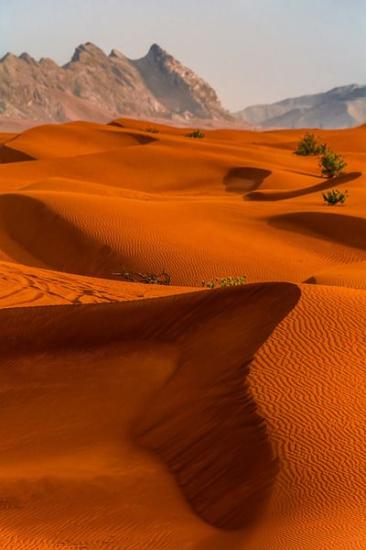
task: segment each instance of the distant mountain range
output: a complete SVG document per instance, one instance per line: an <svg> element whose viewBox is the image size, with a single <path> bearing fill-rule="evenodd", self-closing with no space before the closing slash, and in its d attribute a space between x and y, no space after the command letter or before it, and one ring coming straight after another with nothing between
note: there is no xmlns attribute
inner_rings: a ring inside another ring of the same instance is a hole
<svg viewBox="0 0 366 550"><path fill-rule="evenodd" d="M203 80L156 44L152 45L146 56L137 60L131 60L115 49L108 55L92 43L86 43L76 48L71 60L62 67L47 57L37 61L26 53L16 56L10 53L6 54L0 61L0 116L15 120L24 119L30 120L60 122L72 119L85 119L97 121L103 121L120 116L156 117L181 121L188 121L192 119L223 120L231 120L230 115L222 106L214 90Z"/></svg>
<svg viewBox="0 0 366 550"><path fill-rule="evenodd" d="M152 45L146 56L137 60L131 60L117 50L112 50L108 56L100 48L89 42L76 48L70 61L62 67L47 57L37 61L25 52L19 56L8 53L0 61L0 128L4 126L4 121L11 121L11 125L16 129L39 122L61 122L78 119L103 122L122 116L153 119L163 119L177 123L185 123L193 125L252 126L259 128L295 128L308 127L341 128L359 125L366 121L366 86L354 84L334 89L324 93L291 98L273 104L250 106L237 113L229 113L222 105L215 91L210 85L156 44Z"/></svg>
<svg viewBox="0 0 366 550"><path fill-rule="evenodd" d="M275 103L251 106L232 115L238 120L262 128L344 128L356 126L366 122L366 85L351 84L351 85L335 88L327 92L287 99Z"/></svg>

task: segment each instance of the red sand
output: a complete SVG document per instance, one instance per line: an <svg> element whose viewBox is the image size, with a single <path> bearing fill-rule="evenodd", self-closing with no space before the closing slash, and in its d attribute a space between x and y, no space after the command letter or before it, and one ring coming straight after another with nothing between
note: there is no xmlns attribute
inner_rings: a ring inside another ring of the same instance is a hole
<svg viewBox="0 0 366 550"><path fill-rule="evenodd" d="M321 180L315 158L298 158L292 153L302 131L262 132L211 130L203 140L186 138L187 130L125 119L108 126L80 122L34 128L19 134L0 134L0 304L2 365L0 375L2 413L0 424L1 549L10 550L171 550L363 550L366 546L364 525L365 493L365 409L366 242L365 181L366 127L336 132L318 131L321 138L346 156L348 172L336 182ZM117 281L111 274L121 271L170 272L174 286L162 287ZM234 289L202 290L201 281L228 275L246 275L249 285ZM344 207L328 208L322 205L321 191L335 186L349 191L350 198ZM145 132L153 125L159 133Z"/></svg>

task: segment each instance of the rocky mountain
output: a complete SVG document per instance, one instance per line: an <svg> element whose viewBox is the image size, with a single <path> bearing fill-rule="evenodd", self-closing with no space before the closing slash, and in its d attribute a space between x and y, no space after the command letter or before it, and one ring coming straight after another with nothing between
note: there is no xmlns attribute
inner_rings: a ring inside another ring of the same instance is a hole
<svg viewBox="0 0 366 550"><path fill-rule="evenodd" d="M218 120L231 118L229 114L222 106L214 90L191 70L183 65L156 44L152 46L146 56L138 60L131 60L115 49L108 55L92 43L86 43L76 48L71 60L62 67L47 57L37 61L26 53L16 56L10 53L6 54L0 61L0 116L14 120L65 121L79 118L97 121L103 121L120 116L125 116L172 119L179 121L188 121L194 119Z"/></svg>
<svg viewBox="0 0 366 550"><path fill-rule="evenodd" d="M366 122L366 85L351 84L351 85L335 88L327 92L287 99L272 104L251 106L233 115L237 120L264 128L344 128L356 126Z"/></svg>

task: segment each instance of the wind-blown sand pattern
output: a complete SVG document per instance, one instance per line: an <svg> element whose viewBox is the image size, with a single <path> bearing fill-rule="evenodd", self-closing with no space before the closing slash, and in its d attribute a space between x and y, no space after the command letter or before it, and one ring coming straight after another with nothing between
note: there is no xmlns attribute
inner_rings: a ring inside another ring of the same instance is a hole
<svg viewBox="0 0 366 550"><path fill-rule="evenodd" d="M19 134L0 134L0 345L1 353L0 388L0 548L6 550L364 550L366 546L365 516L366 442L365 434L366 274L365 198L366 127L334 132L318 131L321 139L344 154L350 169L334 182L320 178L316 159L292 155L302 131L263 132L210 130L202 140L186 138L186 130L153 124L159 133L146 132L152 123L123 119L107 125L80 122L37 127ZM122 282L115 272L164 272L171 274L172 287ZM249 284L236 288L209 290L201 288L202 281L225 276L246 276ZM344 207L323 207L320 192L333 187L348 189L350 197Z"/></svg>

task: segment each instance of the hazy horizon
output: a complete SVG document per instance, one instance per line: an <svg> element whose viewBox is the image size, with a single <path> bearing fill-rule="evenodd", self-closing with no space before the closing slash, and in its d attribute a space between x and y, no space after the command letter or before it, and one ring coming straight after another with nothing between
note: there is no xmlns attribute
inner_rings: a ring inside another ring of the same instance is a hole
<svg viewBox="0 0 366 550"><path fill-rule="evenodd" d="M106 0L102 1L66 0L60 4L54 0L50 0L46 6L39 0L0 0L0 58L9 51L18 55L25 51L36 58L50 57L60 64L67 63L77 45L91 41L106 52L116 48L132 59L144 56L152 43L157 43L184 64L196 72L215 88L224 106L233 111L241 109L248 105L273 102L290 97L326 91L334 87L354 83L364 83L366 79L366 5L360 0L352 0L346 3L340 0L324 0L320 6L313 0L298 0L295 7L285 0L262 0L259 4L249 0L202 0L199 5L190 0L174 5L167 0L157 0L153 5L146 0L140 0L138 5L130 0Z"/></svg>

